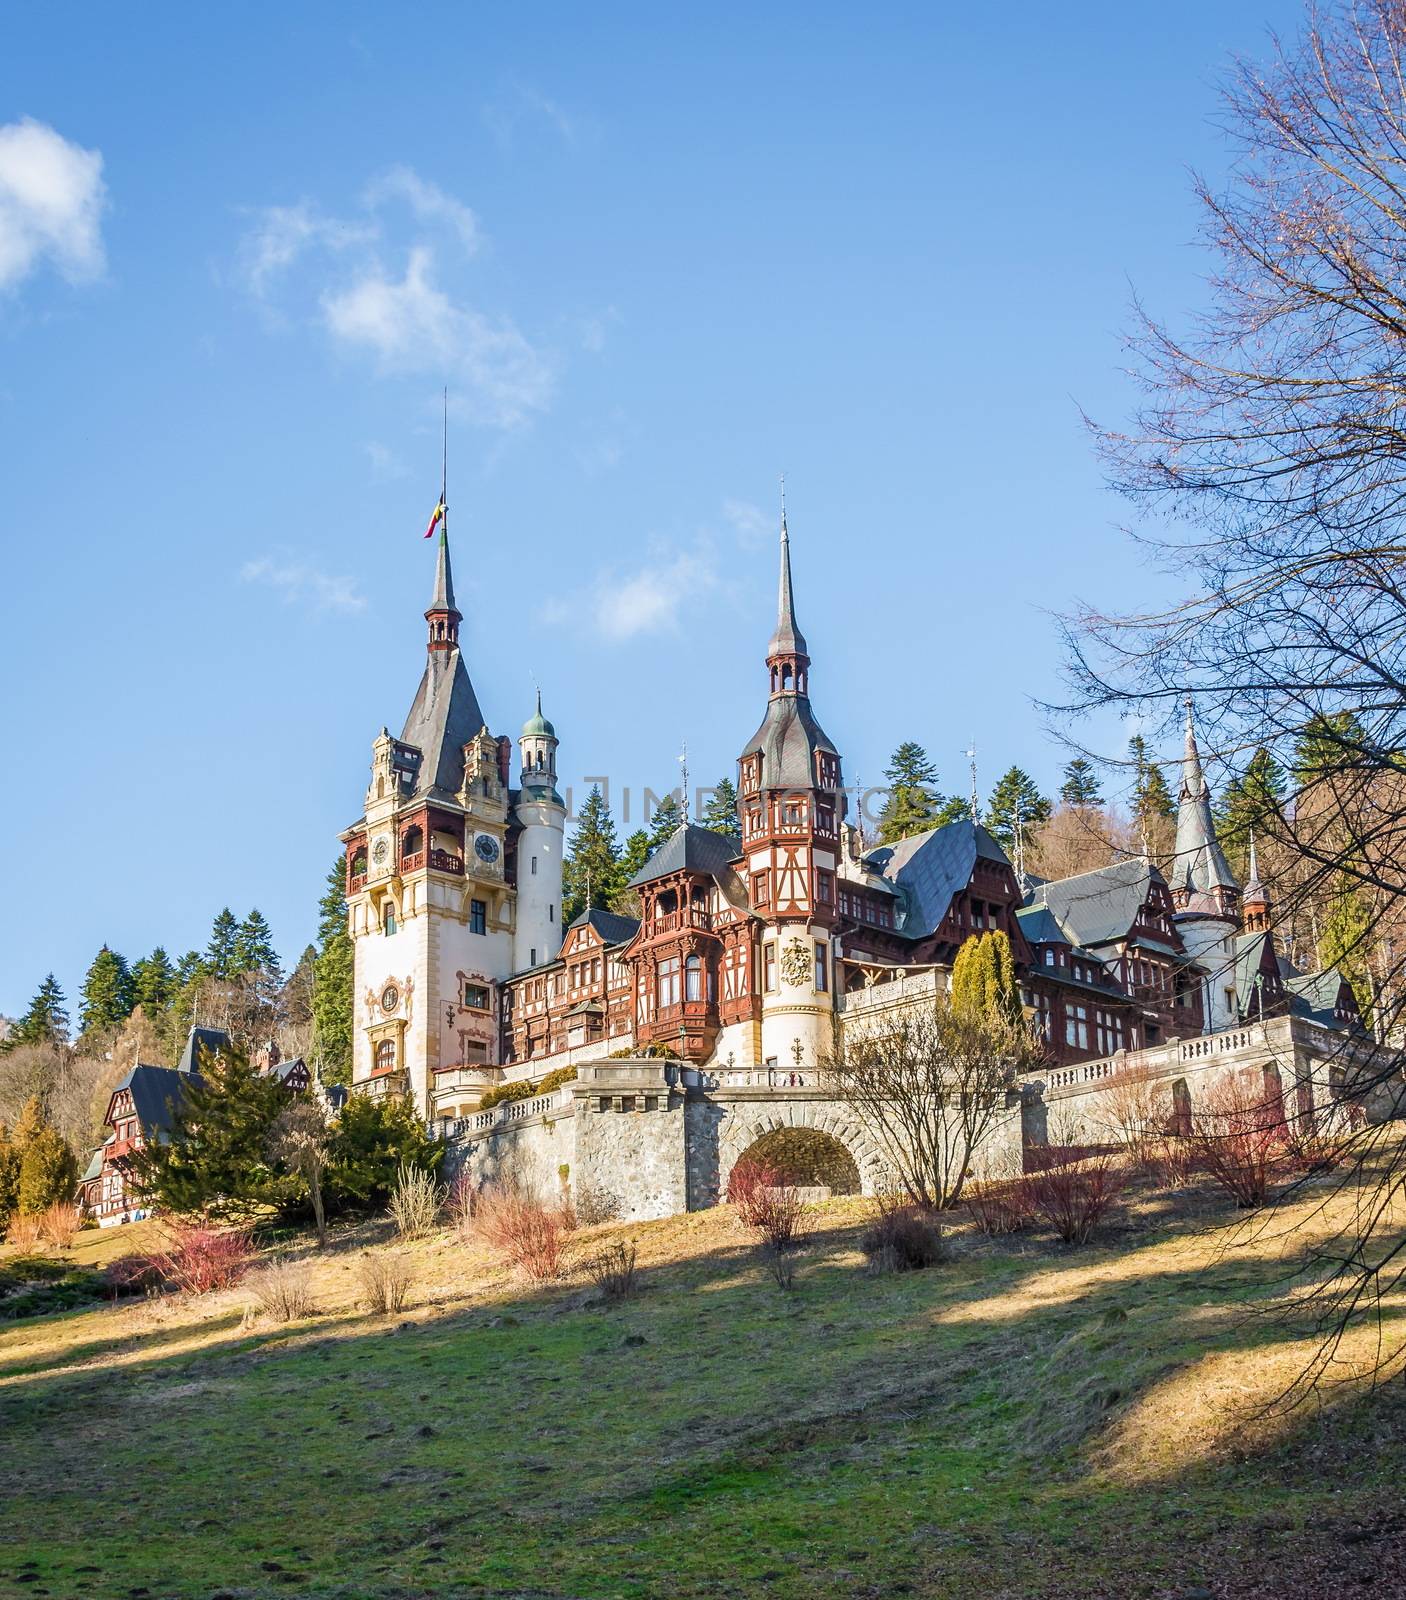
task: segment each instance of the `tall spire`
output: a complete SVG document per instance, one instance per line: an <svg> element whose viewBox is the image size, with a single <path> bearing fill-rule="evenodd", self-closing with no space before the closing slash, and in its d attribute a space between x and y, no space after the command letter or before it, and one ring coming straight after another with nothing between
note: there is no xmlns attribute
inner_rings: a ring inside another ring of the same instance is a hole
<svg viewBox="0 0 1406 1600"><path fill-rule="evenodd" d="M425 614L429 627L428 645L431 651L458 647L458 624L463 618L455 604L452 573L447 534L447 386L444 391L442 454L442 485L438 511L439 531L434 592L430 606Z"/></svg>
<svg viewBox="0 0 1406 1600"><path fill-rule="evenodd" d="M785 508L783 478L780 536L780 562L777 624L768 645L767 658L773 696L780 694L806 694L809 660L806 641L795 620L789 538Z"/></svg>
<svg viewBox="0 0 1406 1600"><path fill-rule="evenodd" d="M1174 898L1179 908L1211 915L1235 916L1239 890L1218 840L1211 811L1210 792L1204 776L1194 728L1193 702L1187 697L1185 742L1178 810L1174 865L1170 877Z"/></svg>

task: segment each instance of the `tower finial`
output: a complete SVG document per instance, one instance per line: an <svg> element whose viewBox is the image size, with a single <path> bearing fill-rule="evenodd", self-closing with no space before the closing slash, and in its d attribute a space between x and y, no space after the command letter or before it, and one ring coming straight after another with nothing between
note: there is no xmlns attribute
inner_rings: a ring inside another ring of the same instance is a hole
<svg viewBox="0 0 1406 1600"><path fill-rule="evenodd" d="M970 813L973 824L977 824L979 820L979 802L977 768L977 746L974 736L965 752L970 762Z"/></svg>
<svg viewBox="0 0 1406 1600"><path fill-rule="evenodd" d="M689 777L687 743L685 739L681 745L681 751L678 758L681 769L682 804L681 811L681 826L687 827L689 823Z"/></svg>
<svg viewBox="0 0 1406 1600"><path fill-rule="evenodd" d="M806 641L795 620L789 540L784 498L784 477L783 486L780 533L780 559L777 624L768 648L768 657L804 657L807 653ZM797 662L794 687L800 688L801 668Z"/></svg>

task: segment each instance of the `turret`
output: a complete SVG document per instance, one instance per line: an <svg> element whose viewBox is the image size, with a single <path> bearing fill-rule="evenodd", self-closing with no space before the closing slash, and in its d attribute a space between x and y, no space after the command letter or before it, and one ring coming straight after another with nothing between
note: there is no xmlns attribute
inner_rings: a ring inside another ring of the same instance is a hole
<svg viewBox="0 0 1406 1600"><path fill-rule="evenodd" d="M554 958L562 941L561 910L566 809L556 788L556 752L559 744L552 723L543 715L539 690L535 711L523 726L519 739L521 778L515 817L521 830L517 846L517 904L513 967L520 972Z"/></svg>
<svg viewBox="0 0 1406 1600"><path fill-rule="evenodd" d="M1195 733L1192 704L1188 699L1174 862L1169 878L1176 911L1174 918L1189 955L1203 970L1203 1012L1208 1032L1231 1026L1238 1018L1233 941L1240 924L1239 889L1218 840L1211 811L1210 792L1203 773Z"/></svg>
<svg viewBox="0 0 1406 1600"><path fill-rule="evenodd" d="M1256 843L1252 832L1250 840L1249 863L1249 879L1244 888L1241 901L1244 931L1250 934L1268 932L1272 926L1272 905L1268 891L1259 876Z"/></svg>

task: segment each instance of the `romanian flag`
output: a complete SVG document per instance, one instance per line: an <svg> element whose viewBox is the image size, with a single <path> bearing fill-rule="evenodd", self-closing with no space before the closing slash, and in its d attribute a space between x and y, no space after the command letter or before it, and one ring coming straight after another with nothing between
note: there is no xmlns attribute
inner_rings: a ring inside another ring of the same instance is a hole
<svg viewBox="0 0 1406 1600"><path fill-rule="evenodd" d="M446 502L441 496L435 508L425 535L426 540L431 537L444 519L446 511Z"/></svg>

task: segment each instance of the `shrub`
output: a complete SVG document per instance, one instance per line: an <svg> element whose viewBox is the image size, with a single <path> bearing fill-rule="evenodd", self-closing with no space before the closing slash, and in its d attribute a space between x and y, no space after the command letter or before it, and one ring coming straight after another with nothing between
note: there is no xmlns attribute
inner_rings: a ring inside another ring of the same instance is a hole
<svg viewBox="0 0 1406 1600"><path fill-rule="evenodd" d="M407 1239L421 1238L434 1231L446 1193L445 1188L437 1182L432 1174L423 1168L402 1165L389 1206L389 1213L401 1237Z"/></svg>
<svg viewBox="0 0 1406 1600"><path fill-rule="evenodd" d="M577 1068L573 1066L566 1066L554 1070L545 1075L535 1088L534 1094L546 1094L569 1082L574 1081L577 1077Z"/></svg>
<svg viewBox="0 0 1406 1600"><path fill-rule="evenodd" d="M1034 1211L1054 1228L1061 1239L1068 1244L1083 1244L1124 1187L1124 1176L1111 1153L1099 1153L1075 1162L1046 1166L1026 1176L1024 1182Z"/></svg>
<svg viewBox="0 0 1406 1600"><path fill-rule="evenodd" d="M501 1104L532 1098L538 1093L538 1089L529 1081L520 1081L511 1083L499 1084L488 1089L480 1099L478 1107L480 1111L491 1109Z"/></svg>
<svg viewBox="0 0 1406 1600"><path fill-rule="evenodd" d="M16 1214L10 1218L5 1237L7 1242L26 1252L33 1250L40 1242L42 1234L42 1225L39 1217L35 1215Z"/></svg>
<svg viewBox="0 0 1406 1600"><path fill-rule="evenodd" d="M70 1247L79 1229L79 1220L76 1208L70 1200L59 1200L46 1207L37 1218L40 1230L40 1238L55 1249L66 1249Z"/></svg>
<svg viewBox="0 0 1406 1600"><path fill-rule="evenodd" d="M461 1240L467 1240L472 1228L478 1200L478 1188L466 1168L462 1168L455 1176L448 1187L445 1209L452 1228Z"/></svg>
<svg viewBox="0 0 1406 1600"><path fill-rule="evenodd" d="M1195 1167L1194 1151L1188 1139L1168 1135L1157 1139L1148 1140L1135 1153L1133 1159L1134 1169L1141 1175L1159 1186L1173 1188L1183 1188L1189 1183Z"/></svg>
<svg viewBox="0 0 1406 1600"><path fill-rule="evenodd" d="M1285 1129L1283 1148L1284 1163L1294 1174L1306 1177L1331 1171L1341 1163L1345 1153L1343 1144L1337 1140L1312 1133L1307 1133L1291 1125Z"/></svg>
<svg viewBox="0 0 1406 1600"><path fill-rule="evenodd" d="M768 1243L762 1245L763 1259L779 1288L784 1292L790 1292L794 1287L795 1266L793 1258L784 1247L779 1248Z"/></svg>
<svg viewBox="0 0 1406 1600"><path fill-rule="evenodd" d="M509 1180L485 1188L481 1193L476 1225L484 1238L531 1281L546 1281L558 1275L566 1225L562 1207L549 1205Z"/></svg>
<svg viewBox="0 0 1406 1600"><path fill-rule="evenodd" d="M250 1275L248 1285L258 1312L279 1322L290 1322L310 1315L313 1310L310 1267L302 1261L284 1261L273 1263Z"/></svg>
<svg viewBox="0 0 1406 1600"><path fill-rule="evenodd" d="M620 1197L612 1191L591 1183L579 1185L574 1198L574 1209L578 1223L582 1226L589 1227L607 1223L616 1219L624 1208Z"/></svg>
<svg viewBox="0 0 1406 1600"><path fill-rule="evenodd" d="M152 1294L164 1288L165 1280L160 1257L144 1254L133 1254L109 1263L101 1274L104 1295L112 1299L141 1293Z"/></svg>
<svg viewBox="0 0 1406 1600"><path fill-rule="evenodd" d="M385 1252L363 1254L359 1264L359 1276L363 1306L373 1314L399 1313L404 1306L412 1279L412 1268L409 1260L402 1252Z"/></svg>
<svg viewBox="0 0 1406 1600"><path fill-rule="evenodd" d="M1282 1102L1239 1080L1228 1079L1215 1086L1206 1097L1205 1107L1194 1115L1190 1141L1197 1163L1245 1209L1262 1205L1277 1171L1285 1140Z"/></svg>
<svg viewBox="0 0 1406 1600"><path fill-rule="evenodd" d="M161 1275L181 1290L193 1294L201 1294L232 1286L247 1272L255 1257L250 1230L246 1227L221 1228L205 1221L172 1223L169 1229L169 1248L155 1258Z"/></svg>
<svg viewBox="0 0 1406 1600"><path fill-rule="evenodd" d="M744 1155L734 1164L728 1180L727 1201L737 1207L739 1219L745 1227L760 1227L764 1191L777 1185L780 1180L779 1174L768 1164Z"/></svg>
<svg viewBox="0 0 1406 1600"><path fill-rule="evenodd" d="M417 1167L437 1176L446 1150L442 1141L431 1138L409 1097L354 1094L343 1108L334 1130L324 1182L330 1210L352 1206L375 1210L385 1210L396 1188L402 1168Z"/></svg>
<svg viewBox="0 0 1406 1600"><path fill-rule="evenodd" d="M798 1189L791 1185L781 1184L763 1189L755 1209L757 1217L755 1225L761 1233L764 1247L783 1253L795 1244L802 1229L805 1207Z"/></svg>
<svg viewBox="0 0 1406 1600"><path fill-rule="evenodd" d="M870 1270L876 1272L902 1272L925 1269L945 1262L951 1258L940 1224L931 1213L892 1197L881 1195L877 1201L877 1214L861 1238L861 1248L868 1260Z"/></svg>
<svg viewBox="0 0 1406 1600"><path fill-rule="evenodd" d="M636 1247L633 1242L626 1243L618 1242L585 1263L588 1273L607 1300L616 1301L631 1297L636 1291Z"/></svg>
<svg viewBox="0 0 1406 1600"><path fill-rule="evenodd" d="M18 1204L21 1214L40 1215L56 1202L71 1199L77 1180L77 1164L69 1146L55 1129L46 1125L40 1127L24 1148L19 1171Z"/></svg>
<svg viewBox="0 0 1406 1600"><path fill-rule="evenodd" d="M988 1235L1004 1235L1017 1232L1029 1226L1035 1215L1030 1193L1024 1178L998 1180L968 1181L963 1192L963 1198L979 1231Z"/></svg>

